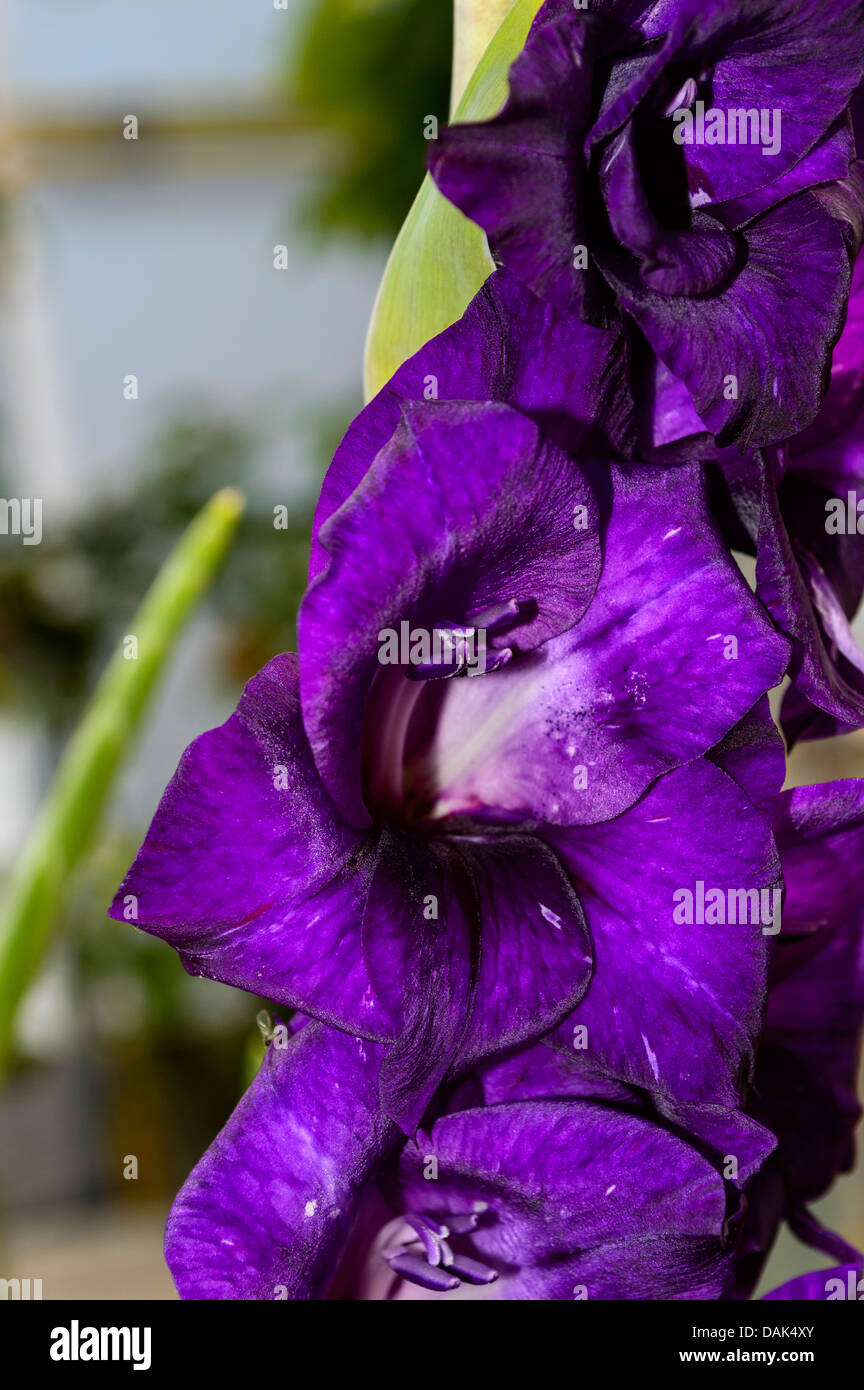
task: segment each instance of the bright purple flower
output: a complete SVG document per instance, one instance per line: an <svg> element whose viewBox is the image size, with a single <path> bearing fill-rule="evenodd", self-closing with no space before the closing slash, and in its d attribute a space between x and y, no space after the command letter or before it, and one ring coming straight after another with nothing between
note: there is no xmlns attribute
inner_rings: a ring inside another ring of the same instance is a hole
<svg viewBox="0 0 864 1390"><path fill-rule="evenodd" d="M748 1298L784 1218L802 1240L854 1266L858 1253L818 1225L805 1207L849 1164L856 1113L852 1087L864 1002L864 916L855 884L864 834L864 783L850 782L783 793L773 811L788 886L783 929L774 951L766 1017L749 1114L738 1105L674 1099L636 1076L613 1077L589 1022L587 1052L554 1037L490 1057L432 1099L421 1129L407 1139L384 1111L379 1073L386 1049L318 1024L295 1020L296 1036L271 1043L258 1077L177 1198L169 1221L165 1251L182 1297L216 1299L382 1299L473 1295L511 1300ZM761 799L775 801L763 711L726 743L716 757ZM632 939L598 943L597 961L629 952ZM728 927L712 934L713 946L734 955L741 944ZM680 947L657 932L658 942L673 962ZM606 996L605 1009L614 1014L633 1009ZM688 962L678 956L678 978L687 978ZM606 988L597 974L586 996ZM636 959L629 990L643 975Z"/></svg>
<svg viewBox="0 0 864 1390"><path fill-rule="evenodd" d="M569 1094L563 1068L550 1081L558 1090L543 1098L543 1077L555 1054L541 1048L526 1065L538 1095L523 1075L519 1092L498 1081L496 1103L487 1107L477 1085L469 1105L464 1087L425 1132L396 1146L396 1133L377 1107L375 1076L379 1053L318 1024L310 1024L282 1050L271 1044L261 1071L225 1128L179 1194L167 1226L166 1254L182 1297L212 1299L384 1298L453 1291L462 1284L507 1300L594 1298L718 1298L731 1283L733 1248L725 1237L729 1192L714 1166L689 1144L655 1123Z"/></svg>
<svg viewBox="0 0 864 1390"><path fill-rule="evenodd" d="M596 1003L598 1047L610 1071L666 1088L682 1068L681 1092L694 1098L731 1099L749 1063L764 981L764 940L757 922L729 929L734 951L718 951L710 933L680 929L664 955L655 933L669 928L671 894L698 879L770 892L777 881L776 857L766 823L737 784L703 757L783 674L787 647L767 623L707 519L702 472L696 464L658 472L575 464L509 407L439 404L408 407L389 445L367 459L362 481L320 532L331 559L304 599L299 622L301 659L278 658L250 684L234 717L188 749L112 910L119 919L131 894L140 926L172 942L189 970L256 991L388 1048L381 1072L388 1113L410 1131L449 1069L547 1032L582 999L592 972L591 936L612 942L614 989L623 991L637 959L645 973L625 1023ZM381 635L412 630L487 631L487 670L467 679L416 679L423 671L380 662ZM682 969L692 981L693 1003L681 1012L675 1001Z"/></svg>
<svg viewBox="0 0 864 1390"><path fill-rule="evenodd" d="M659 359L687 387L697 412L721 444L771 444L807 426L819 407L831 348L841 329L853 254L860 243L862 196L847 108L864 68L864 22L853 0L820 5L814 0L675 0L659 5L609 4L575 12L568 0L549 0L538 16L524 50L510 70L510 96L501 113L487 122L451 125L430 148L430 168L441 191L486 231L493 256L542 299L598 325L634 324Z"/></svg>
<svg viewBox="0 0 864 1390"><path fill-rule="evenodd" d="M861 1277L858 1252L820 1227L805 1207L851 1162L851 1133L857 1117L852 1088L864 1000L864 918L856 883L864 836L864 783L850 781L784 793L774 809L787 886L785 922L774 953L767 1013L749 1114L735 1106L689 1104L664 1112L665 1097L585 1067L583 1051L537 1042L486 1061L434 1099L421 1131L406 1139L383 1112L377 1076L384 1049L310 1022L283 1046L272 1042L258 1077L179 1195L169 1221L165 1252L183 1297L214 1299L398 1299L463 1294L512 1300L748 1298L784 1218L799 1237L845 1265L792 1283L768 1297L838 1297ZM756 719L721 754L753 788L761 781Z"/></svg>

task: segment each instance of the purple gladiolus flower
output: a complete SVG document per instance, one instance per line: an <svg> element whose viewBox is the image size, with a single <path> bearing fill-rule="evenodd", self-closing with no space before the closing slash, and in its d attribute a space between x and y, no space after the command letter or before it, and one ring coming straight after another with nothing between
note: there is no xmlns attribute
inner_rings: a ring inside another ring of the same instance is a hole
<svg viewBox="0 0 864 1390"><path fill-rule="evenodd" d="M750 1061L764 978L764 938L751 922L728 927L730 951L713 951L704 934L670 921L673 893L702 879L770 893L778 883L777 859L766 824L743 789L706 756L785 670L788 647L767 623L708 520L700 467L655 472L578 466L509 407L441 404L409 407L388 446L369 457L360 485L320 532L331 559L304 599L299 620L301 659L278 658L250 684L235 716L189 749L111 911L120 919L131 894L140 925L172 942L189 970L257 991L388 1048L381 1072L386 1112L410 1132L448 1071L548 1031L572 1010L589 985L594 939L609 938L612 993L641 956L652 983L623 1020L590 1007L610 1070L662 1089L685 1066L681 1087L694 1098L733 1099ZM487 670L466 679L425 679L412 663L381 664L382 636L410 631L487 632ZM685 1013L675 998L682 967L698 994ZM658 929L668 937L665 955L652 945ZM721 843L713 832L717 822L734 827Z"/></svg>
<svg viewBox="0 0 864 1390"><path fill-rule="evenodd" d="M233 716L187 749L111 910L174 946L186 969L261 995L294 1014L271 1037L258 1077L176 1198L165 1249L182 1297L226 1299L749 1299L783 1221L857 1287L860 1253L819 1223L809 1208L852 1163L856 1060L864 1016L864 913L855 881L864 848L864 781L784 791L785 751L767 696L788 675L784 727L793 739L864 725L864 663L848 626L864 592L856 488L864 487L862 350L864 175L856 163L850 105L864 70L864 12L853 0L598 0L588 12L547 0L510 75L510 98L492 121L446 128L429 159L438 187L486 231L497 267L459 320L409 359L349 427L321 487L296 654L279 655L250 681ZM824 1275L811 1275L767 1297L827 1297ZM755 594L732 559L732 548L756 556ZM825 525L834 501L845 498L852 528Z"/></svg>
<svg viewBox="0 0 864 1390"><path fill-rule="evenodd" d="M708 1297L718 1297L730 1279L731 1251L724 1250L725 1188L719 1173L694 1148L662 1128L604 1105L567 1095L484 1104L447 1105L428 1131L400 1143L377 1107L374 1058L360 1052L357 1041L310 1023L281 1051L271 1045L260 1073L228 1124L181 1191L169 1220L165 1251L183 1297L232 1299L383 1298L411 1292L448 1293L462 1284L506 1299L573 1298L582 1284L593 1296Z"/></svg>
<svg viewBox="0 0 864 1390"><path fill-rule="evenodd" d="M864 845L864 780L850 780L784 791L775 808L773 820L786 886L783 927L772 956L768 1004L757 1063L755 1095L750 1112L777 1135L787 1198L787 1217L822 1195L837 1175L852 1168L854 1149L853 1132L862 1112L856 1097L857 1064L864 1013L864 912L860 890L860 866ZM794 1086L795 1104L790 1106L788 1093Z"/></svg>
<svg viewBox="0 0 864 1390"><path fill-rule="evenodd" d="M864 65L864 26L858 4L787 0L783 3L674 0L659 6L607 4L576 12L568 0L548 0L510 74L510 96L502 111L490 121L448 126L430 148L430 169L441 191L486 231L493 255L540 298L600 326L630 325L675 378L684 383L697 413L721 444L772 444L806 427L819 408L830 352L842 326L851 267L861 236L862 188L847 109Z"/></svg>
<svg viewBox="0 0 864 1390"><path fill-rule="evenodd" d="M549 1038L488 1059L434 1098L421 1131L407 1139L383 1112L377 1074L385 1050L308 1021L283 1047L272 1042L258 1078L177 1199L169 1222L166 1251L180 1292L190 1298L410 1298L462 1292L502 1299L704 1299L749 1297L783 1217L802 1239L832 1254L847 1267L818 1276L825 1297L826 1279L854 1270L858 1253L819 1226L805 1208L849 1164L856 1111L851 1089L864 1000L864 914L854 884L864 842L864 782L843 782L771 796L753 720L751 735L722 756L754 790L760 781L771 803L788 886L784 927L775 952L750 1112L738 1106L690 1104L664 1115L664 1098L584 1064L589 1054ZM826 854L836 873L825 881Z"/></svg>

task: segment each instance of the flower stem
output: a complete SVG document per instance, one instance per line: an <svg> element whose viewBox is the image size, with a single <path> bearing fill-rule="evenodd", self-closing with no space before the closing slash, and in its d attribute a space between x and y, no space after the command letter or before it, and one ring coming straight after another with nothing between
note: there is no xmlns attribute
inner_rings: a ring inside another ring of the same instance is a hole
<svg viewBox="0 0 864 1390"><path fill-rule="evenodd" d="M197 515L163 565L128 630L137 642L137 655L128 660L129 637L112 658L78 726L68 744L47 797L14 872L0 926L0 1077L7 1066L16 1010L44 957L69 875L86 850L117 773L131 745L134 734L181 629L209 585L228 546L244 506L243 496L231 487L215 494Z"/></svg>

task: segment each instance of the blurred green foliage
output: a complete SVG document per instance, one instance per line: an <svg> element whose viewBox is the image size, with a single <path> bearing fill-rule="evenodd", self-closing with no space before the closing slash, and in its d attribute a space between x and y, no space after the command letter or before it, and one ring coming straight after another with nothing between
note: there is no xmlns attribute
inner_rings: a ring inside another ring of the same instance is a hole
<svg viewBox="0 0 864 1390"><path fill-rule="evenodd" d="M48 733L58 741L67 737L100 668L171 547L211 493L223 486L240 484L245 490L253 480L257 442L251 428L211 410L207 413L182 412L167 423L147 454L154 463L136 468L137 485L120 495L95 498L85 511L45 535L37 553L19 546L0 546L0 705L21 709L41 720ZM314 495L310 494L290 517L288 529L274 529L273 506L260 488L249 488L249 505L238 529L230 561L207 598L220 621L222 678L231 686L241 684L274 654L294 646L296 611L304 589ZM307 446L312 458L313 493L352 410L349 404L304 421Z"/></svg>
<svg viewBox="0 0 864 1390"><path fill-rule="evenodd" d="M285 89L293 110L303 119L336 136L341 146L340 168L315 189L306 207L306 221L318 232L347 232L363 237L395 238L425 173L424 116L435 115L443 123L448 111L452 38L451 0L308 0L302 19L299 55L286 76Z"/></svg>

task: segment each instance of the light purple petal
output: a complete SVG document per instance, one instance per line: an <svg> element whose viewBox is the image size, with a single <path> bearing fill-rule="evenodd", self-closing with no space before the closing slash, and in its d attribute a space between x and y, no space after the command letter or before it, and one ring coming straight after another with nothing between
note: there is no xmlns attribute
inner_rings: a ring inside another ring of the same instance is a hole
<svg viewBox="0 0 864 1390"><path fill-rule="evenodd" d="M555 824L593 824L621 813L658 776L705 752L743 718L763 692L779 682L787 664L787 647L765 618L707 519L701 469L693 465L652 471L611 466L612 494L603 504L604 567L596 595L580 623L533 655L481 680L452 682L442 696L434 744L417 774L435 782L441 807L457 813L486 805Z"/></svg>

